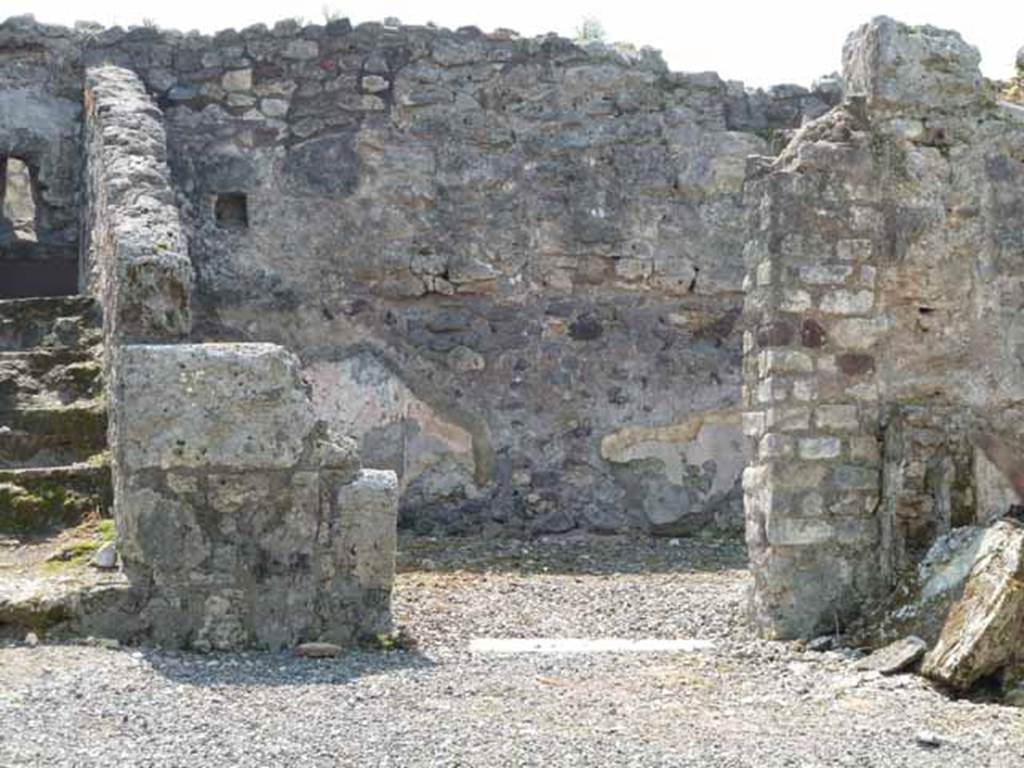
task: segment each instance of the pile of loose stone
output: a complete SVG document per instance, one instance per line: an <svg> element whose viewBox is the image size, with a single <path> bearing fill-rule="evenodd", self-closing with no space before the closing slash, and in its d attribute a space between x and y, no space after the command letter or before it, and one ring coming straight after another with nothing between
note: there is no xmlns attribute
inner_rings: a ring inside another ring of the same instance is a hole
<svg viewBox="0 0 1024 768"><path fill-rule="evenodd" d="M988 524L959 527L938 538L919 565L906 576L884 603L865 616L855 638L879 649L861 662L863 667L888 674L914 668L922 675L959 694L992 689L1009 704L1024 705L1024 518L1019 507L1011 507L1007 515ZM1024 497L1024 465L1007 445L989 434L974 437L977 444L1008 477L1018 494Z"/></svg>

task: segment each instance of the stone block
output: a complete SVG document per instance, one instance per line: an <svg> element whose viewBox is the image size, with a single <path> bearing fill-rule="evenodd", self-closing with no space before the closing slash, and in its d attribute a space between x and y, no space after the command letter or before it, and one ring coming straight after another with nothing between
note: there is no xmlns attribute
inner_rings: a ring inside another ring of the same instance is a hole
<svg viewBox="0 0 1024 768"><path fill-rule="evenodd" d="M1021 647L1021 634L1024 622L1024 528L1016 520L1001 520L987 530L964 586L963 592L948 614L937 643L926 656L922 665L922 673L930 678L959 689L967 689L979 679L1019 665L1024 659L1024 651Z"/></svg>
<svg viewBox="0 0 1024 768"><path fill-rule="evenodd" d="M923 657L928 648L927 642L918 637L912 635L896 641L882 648L875 651L867 657L858 661L855 665L857 669L865 671L874 671L884 675L892 675L911 668Z"/></svg>
<svg viewBox="0 0 1024 768"><path fill-rule="evenodd" d="M857 406L844 404L818 404L815 409L815 425L822 429L844 431L857 429L859 425Z"/></svg>
<svg viewBox="0 0 1024 768"><path fill-rule="evenodd" d="M242 69L236 69L225 72L221 79L221 86L228 92L243 92L252 90L253 79L251 67Z"/></svg>
<svg viewBox="0 0 1024 768"><path fill-rule="evenodd" d="M859 315L869 313L874 306L875 297L873 291L853 291L839 290L827 294L822 297L820 303L821 311L828 314L843 315Z"/></svg>
<svg viewBox="0 0 1024 768"><path fill-rule="evenodd" d="M914 111L956 109L984 102L985 97L979 67L980 55L976 48L965 43L958 33L929 26L909 26L885 17L878 17L849 35L843 50L843 77L848 95L865 95L870 107L877 110Z"/></svg>
<svg viewBox="0 0 1024 768"><path fill-rule="evenodd" d="M766 459L792 456L794 451L794 442L792 437L787 436L775 433L768 433L763 436L759 444L759 456L762 460Z"/></svg>
<svg viewBox="0 0 1024 768"><path fill-rule="evenodd" d="M853 274L853 268L845 264L836 265L826 264L818 264L816 265L804 266L799 268L799 278L801 282L811 285L841 285Z"/></svg>
<svg viewBox="0 0 1024 768"><path fill-rule="evenodd" d="M388 596L393 579L397 512L397 478L393 472L364 470L351 482L335 482L343 473L291 469L199 474L192 468L165 473L146 471L126 477L119 501L118 526L125 571L145 594L140 613L140 632L157 644L206 650L229 650L246 647L277 650L310 639L323 639L349 645L362 633L378 631L389 624ZM191 483L171 482L175 476L190 478Z"/></svg>
<svg viewBox="0 0 1024 768"><path fill-rule="evenodd" d="M390 589L394 576L397 541L398 482L395 471L364 469L356 480L337 489L336 496L336 507L339 518L339 535L334 544L335 566L345 572L354 574L362 588Z"/></svg>
<svg viewBox="0 0 1024 768"><path fill-rule="evenodd" d="M872 355L859 353L847 353L836 356L835 361L837 369L847 376L861 376L873 373L875 370L875 359Z"/></svg>
<svg viewBox="0 0 1024 768"><path fill-rule="evenodd" d="M763 378L782 373L811 373L814 368L813 360L810 355L796 350L768 349L761 352L759 356L759 374Z"/></svg>
<svg viewBox="0 0 1024 768"><path fill-rule="evenodd" d="M390 83L383 77L379 75L365 75L362 79L362 87L365 92L370 93L379 93L390 89Z"/></svg>
<svg viewBox="0 0 1024 768"><path fill-rule="evenodd" d="M851 459L856 461L877 462L880 457L880 448L878 440L874 437L868 436L854 436L849 438L849 449Z"/></svg>
<svg viewBox="0 0 1024 768"><path fill-rule="evenodd" d="M751 437L759 437L764 432L766 424L765 411L746 411L742 414L743 428L744 435Z"/></svg>
<svg viewBox="0 0 1024 768"><path fill-rule="evenodd" d="M801 345L807 348L816 349L822 347L826 342L828 337L825 329L820 322L812 318L806 318L801 324L800 335Z"/></svg>
<svg viewBox="0 0 1024 768"><path fill-rule="evenodd" d="M818 382L813 379L796 379L792 385L792 392L794 399L805 402L818 400Z"/></svg>
<svg viewBox="0 0 1024 768"><path fill-rule="evenodd" d="M260 101L260 110L266 117L275 118L282 118L287 115L289 108L289 103L286 99L265 98Z"/></svg>
<svg viewBox="0 0 1024 768"><path fill-rule="evenodd" d="M799 439L799 455L801 459L812 460L831 459L839 456L841 451L841 442L839 438L833 437L808 437Z"/></svg>
<svg viewBox="0 0 1024 768"><path fill-rule="evenodd" d="M798 289L784 289L779 304L779 309L784 312L800 313L811 309L813 303L810 295L807 291Z"/></svg>
<svg viewBox="0 0 1024 768"><path fill-rule="evenodd" d="M838 489L843 491L856 490L878 490L881 484L881 473L878 467L873 468L854 465L840 465L832 469L831 478L832 484Z"/></svg>
<svg viewBox="0 0 1024 768"><path fill-rule="evenodd" d="M766 531L768 541L772 546L789 547L812 546L832 543L848 545L863 545L872 542L875 535L876 525L869 520L844 518L798 517L790 517L777 514L773 512L769 517Z"/></svg>
<svg viewBox="0 0 1024 768"><path fill-rule="evenodd" d="M826 466L816 462L806 462L794 461L792 462L776 463L771 468L769 477L775 488L790 490L813 489L820 487L826 478Z"/></svg>
<svg viewBox="0 0 1024 768"><path fill-rule="evenodd" d="M830 338L839 346L851 350L865 350L870 348L878 342L890 328L889 320L882 317L872 317L870 318L851 318L834 320L830 326Z"/></svg>
<svg viewBox="0 0 1024 768"><path fill-rule="evenodd" d="M298 60L310 60L319 57L319 46L316 41L301 39L289 41L282 55L286 58Z"/></svg>
<svg viewBox="0 0 1024 768"><path fill-rule="evenodd" d="M284 468L297 464L305 448L304 441L314 425L313 410L300 375L298 358L282 348L271 344L187 344L179 345L127 345L122 352L122 390L115 450L125 471L192 467L233 469Z"/></svg>
<svg viewBox="0 0 1024 768"><path fill-rule="evenodd" d="M787 399L790 391L790 381L774 377L770 377L758 383L756 394L756 401L759 403L771 403L781 401Z"/></svg>
<svg viewBox="0 0 1024 768"><path fill-rule="evenodd" d="M776 406L765 410L765 426L769 429L783 432L804 430L809 428L811 411L809 407L803 406Z"/></svg>
<svg viewBox="0 0 1024 768"><path fill-rule="evenodd" d="M795 329L792 323L781 320L761 324L756 331L756 342L761 347L782 347L790 345L795 339Z"/></svg>

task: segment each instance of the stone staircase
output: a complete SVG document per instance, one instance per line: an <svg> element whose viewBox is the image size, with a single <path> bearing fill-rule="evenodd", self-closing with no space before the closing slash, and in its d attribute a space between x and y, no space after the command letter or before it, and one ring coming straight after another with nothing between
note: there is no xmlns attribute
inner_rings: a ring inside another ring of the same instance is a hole
<svg viewBox="0 0 1024 768"><path fill-rule="evenodd" d="M101 313L95 301L85 296L0 300L0 542L23 542L51 538L64 530L111 514L111 487L106 434L107 413L103 389Z"/></svg>

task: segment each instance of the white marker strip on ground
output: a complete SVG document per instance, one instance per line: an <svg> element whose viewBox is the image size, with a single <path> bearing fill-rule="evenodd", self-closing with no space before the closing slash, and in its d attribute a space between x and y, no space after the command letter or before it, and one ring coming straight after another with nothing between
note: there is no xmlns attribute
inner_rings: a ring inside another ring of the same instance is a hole
<svg viewBox="0 0 1024 768"><path fill-rule="evenodd" d="M695 652L712 649L713 643L707 640L685 639L565 638L475 638L470 641L469 648L470 652L486 653L529 654L645 653Z"/></svg>

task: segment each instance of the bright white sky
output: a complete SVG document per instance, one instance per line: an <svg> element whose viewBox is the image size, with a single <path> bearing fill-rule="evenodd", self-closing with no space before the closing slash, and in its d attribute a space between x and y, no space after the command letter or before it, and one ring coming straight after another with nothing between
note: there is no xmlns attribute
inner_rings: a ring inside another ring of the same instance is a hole
<svg viewBox="0 0 1024 768"><path fill-rule="evenodd" d="M1015 53L1024 43L1024 4L1019 0L853 0L762 0L758 2L623 0L521 0L506 2L451 0L247 0L243 3L189 0L155 3L140 0L0 0L0 17L32 12L40 22L71 23L80 17L106 24L133 25L147 17L163 27L209 31L298 16L310 22L323 23L325 7L360 23L394 16L409 24L435 23L449 28L473 24L486 31L503 26L531 36L552 31L571 37L584 16L599 19L609 39L660 48L672 69L682 71L716 70L726 79L738 79L755 86L786 82L807 85L816 77L839 69L841 46L848 32L875 15L884 14L912 24L926 23L957 30L983 53L982 69L990 78L1005 79L1013 70Z"/></svg>

